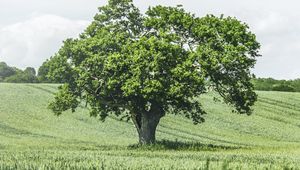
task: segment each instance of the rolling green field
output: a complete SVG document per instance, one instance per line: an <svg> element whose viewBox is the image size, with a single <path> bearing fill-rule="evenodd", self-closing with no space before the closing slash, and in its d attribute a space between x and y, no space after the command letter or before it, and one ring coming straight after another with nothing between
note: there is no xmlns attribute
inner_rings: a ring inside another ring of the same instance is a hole
<svg viewBox="0 0 300 170"><path fill-rule="evenodd" d="M259 98L255 106L253 115L249 116L232 113L230 107L220 102L213 102L213 94L207 94L200 99L208 112L205 124L193 125L191 121L182 117L169 115L161 120L157 132L158 145L150 147L136 148L137 136L134 126L131 122L121 121L114 117L109 117L104 123L95 118L90 118L86 108L82 107L74 113L67 112L57 118L47 107L48 102L53 99L53 95L58 85L40 84L0 84L0 169L300 169L300 93L268 92L258 92Z"/></svg>

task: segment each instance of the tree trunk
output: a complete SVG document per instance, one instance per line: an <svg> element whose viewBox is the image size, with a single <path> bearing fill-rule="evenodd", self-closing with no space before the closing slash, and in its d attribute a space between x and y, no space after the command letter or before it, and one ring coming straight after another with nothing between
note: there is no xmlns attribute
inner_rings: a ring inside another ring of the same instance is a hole
<svg viewBox="0 0 300 170"><path fill-rule="evenodd" d="M149 111L151 112L143 112L138 114L134 114L132 117L132 119L134 123L138 133L139 139L139 144L144 145L151 144L155 143L155 134L157 126L159 123L160 119L163 115L160 111L158 112L153 112Z"/></svg>
<svg viewBox="0 0 300 170"><path fill-rule="evenodd" d="M139 143L143 145L146 144L151 144L155 143L155 135L156 129L160 119L160 117L158 117L155 115L142 115L141 121L141 125L139 130L138 128L139 139Z"/></svg>

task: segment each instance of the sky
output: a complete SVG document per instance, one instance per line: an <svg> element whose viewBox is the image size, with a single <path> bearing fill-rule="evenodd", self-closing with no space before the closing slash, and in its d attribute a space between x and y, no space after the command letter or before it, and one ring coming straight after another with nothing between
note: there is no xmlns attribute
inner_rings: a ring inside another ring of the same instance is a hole
<svg viewBox="0 0 300 170"><path fill-rule="evenodd" d="M24 69L29 66L37 68L47 59L57 52L66 38L76 38L87 26L93 20L93 16L97 13L97 7L107 4L107 0L0 0L0 61L4 61L9 65ZM278 79L291 79L300 78L300 9L299 11L300 1L294 0L225 0L150 0L133 0L135 5L143 12L150 6L161 5L174 6L180 4L188 11L194 13L200 17L208 14L233 16L249 25L251 31L257 35L257 39L261 44L260 55L256 65L252 72L258 77L272 77Z"/></svg>

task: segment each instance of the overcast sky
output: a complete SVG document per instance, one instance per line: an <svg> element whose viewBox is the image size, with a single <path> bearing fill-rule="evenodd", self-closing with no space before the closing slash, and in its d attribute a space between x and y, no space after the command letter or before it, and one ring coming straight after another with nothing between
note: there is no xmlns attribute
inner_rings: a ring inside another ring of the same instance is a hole
<svg viewBox="0 0 300 170"><path fill-rule="evenodd" d="M10 65L22 68L29 66L37 68L48 58L56 52L62 44L63 40L69 37L77 37L92 20L97 11L97 7L106 4L107 0L0 0L0 61L4 61ZM248 24L257 37L262 46L261 51L262 57L260 57L253 72L259 77L271 77L279 79L289 79L300 78L300 2L296 0L222 0L143 0L134 0L134 2L142 11L146 10L148 6L153 6L159 4L173 6L178 4L182 4L186 10L194 13L198 16L209 14L233 16Z"/></svg>

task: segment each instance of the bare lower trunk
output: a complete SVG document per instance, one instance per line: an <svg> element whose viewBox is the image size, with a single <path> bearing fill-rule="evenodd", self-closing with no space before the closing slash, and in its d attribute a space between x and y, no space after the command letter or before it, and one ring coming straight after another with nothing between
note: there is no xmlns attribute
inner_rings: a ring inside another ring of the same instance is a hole
<svg viewBox="0 0 300 170"><path fill-rule="evenodd" d="M151 144L155 143L155 135L156 129L162 115L161 113L157 113L145 112L143 113L134 115L132 118L138 133L139 139L139 144L144 145Z"/></svg>
<svg viewBox="0 0 300 170"><path fill-rule="evenodd" d="M149 116L150 117L146 116L142 117L140 129L138 129L139 139L139 143L143 145L144 144L153 144L155 141L155 134L158 123L160 118L153 116L154 117Z"/></svg>

